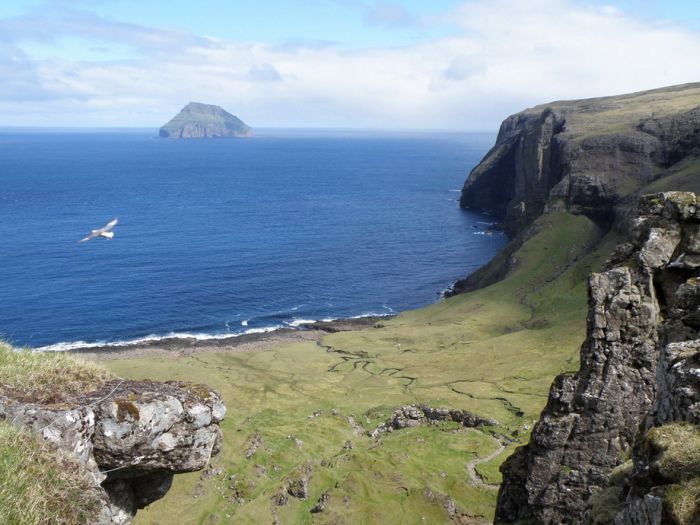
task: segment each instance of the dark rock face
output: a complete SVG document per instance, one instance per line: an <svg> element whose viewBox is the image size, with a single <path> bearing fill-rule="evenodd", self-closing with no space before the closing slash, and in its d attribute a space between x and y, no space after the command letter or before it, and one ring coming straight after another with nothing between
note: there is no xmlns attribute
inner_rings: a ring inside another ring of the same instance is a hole
<svg viewBox="0 0 700 525"><path fill-rule="evenodd" d="M204 469L211 456L219 451L221 436L219 427L226 410L218 394L203 386L176 382L161 383L146 381L113 381L97 391L60 405L37 405L0 397L0 418L28 428L56 446L73 454L91 473L105 506L95 524L125 525L130 523L137 510L163 497L170 488L174 474Z"/></svg>
<svg viewBox="0 0 700 525"><path fill-rule="evenodd" d="M496 521L510 523L525 519L534 519L546 524L566 524L583 523L589 497L608 486L611 471L622 462L623 455L634 450L641 433L651 426L677 421L700 423L700 319L698 312L700 300L700 204L693 193L672 192L645 196L640 202L638 216L630 222L630 240L617 248L604 273L591 275L589 282L589 309L586 340L581 349L581 367L579 373L560 375L553 383L546 406L527 446L519 448L502 466L503 483L499 492ZM655 523L644 518L653 514L660 520L661 501L644 492L628 490L627 508L618 517L620 523Z"/></svg>
<svg viewBox="0 0 700 525"><path fill-rule="evenodd" d="M514 223L524 216L531 220L542 212L551 188L560 181L563 176L561 162L561 145L556 138L564 130L565 119L563 115L548 108L537 114L527 114L523 113L511 116L502 123L495 146L472 172L463 189L460 201L461 207L471 207L493 212L507 223Z"/></svg>
<svg viewBox="0 0 700 525"><path fill-rule="evenodd" d="M191 139L245 137L251 135L251 128L237 117L227 112L219 106L190 102L170 121L160 128L159 135L162 138Z"/></svg>
<svg viewBox="0 0 700 525"><path fill-rule="evenodd" d="M520 232L544 211L565 209L574 213L585 214L603 223L610 223L614 217L614 206L628 194L650 182L664 169L697 150L700 143L700 94L697 83L684 86L617 97L555 103L530 109L509 117L501 125L496 144L474 169L465 183L460 200L461 206L489 211L497 215L506 231L513 234ZM658 116L649 117L654 97L665 97L668 105ZM687 96L694 108L678 110L667 100Z"/></svg>

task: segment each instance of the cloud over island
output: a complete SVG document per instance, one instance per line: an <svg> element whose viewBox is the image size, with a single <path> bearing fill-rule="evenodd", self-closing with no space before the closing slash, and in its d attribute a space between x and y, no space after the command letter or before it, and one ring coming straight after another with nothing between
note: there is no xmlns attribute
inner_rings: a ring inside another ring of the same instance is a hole
<svg viewBox="0 0 700 525"><path fill-rule="evenodd" d="M474 0L460 3L429 17L417 15L397 2L359 3L358 18L387 32L410 26L450 26L441 36L393 45L346 45L341 42L304 40L292 34L286 42L243 41L194 33L185 29L154 27L100 15L86 7L73 9L64 2L52 2L0 18L0 125L155 126L165 121L190 99L220 104L256 126L318 126L341 127L494 129L503 117L524 107L554 99L584 97L620 93L700 80L700 32L669 21L644 19L617 8L566 0Z"/></svg>

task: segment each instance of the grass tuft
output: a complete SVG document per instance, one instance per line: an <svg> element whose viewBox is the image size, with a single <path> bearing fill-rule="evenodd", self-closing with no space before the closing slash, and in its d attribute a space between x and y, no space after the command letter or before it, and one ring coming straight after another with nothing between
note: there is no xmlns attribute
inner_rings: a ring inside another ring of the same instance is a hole
<svg viewBox="0 0 700 525"><path fill-rule="evenodd" d="M0 481L0 523L18 525L78 525L94 523L100 507L100 502L97 490L90 479L88 471L71 456L54 448L40 438L10 424L0 422Z"/></svg>
<svg viewBox="0 0 700 525"><path fill-rule="evenodd" d="M110 379L114 379L113 375L101 366L82 360L67 354L57 352L51 353L28 350L16 349L5 343L0 342L0 394L26 402L47 403L59 403L73 396L91 391Z"/></svg>
<svg viewBox="0 0 700 525"><path fill-rule="evenodd" d="M685 481L700 477L700 430L694 425L683 423L674 423L654 428L647 434L646 443L652 452L662 454L656 463L659 474L665 479L674 482Z"/></svg>
<svg viewBox="0 0 700 525"><path fill-rule="evenodd" d="M700 522L700 479L697 478L690 481L672 486L666 493L664 499L664 509L672 523L680 525L694 525Z"/></svg>

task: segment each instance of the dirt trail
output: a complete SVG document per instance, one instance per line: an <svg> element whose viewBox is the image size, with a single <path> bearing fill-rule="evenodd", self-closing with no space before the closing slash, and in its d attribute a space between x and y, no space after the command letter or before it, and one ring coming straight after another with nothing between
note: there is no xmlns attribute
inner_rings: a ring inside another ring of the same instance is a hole
<svg viewBox="0 0 700 525"><path fill-rule="evenodd" d="M467 471L472 484L480 488L488 490L498 490L499 485L495 485L484 483L476 471L476 467L480 464L490 461L499 455L505 450L505 446L500 441L495 438L491 438L498 444L498 449L486 456L481 458L477 458L467 463Z"/></svg>

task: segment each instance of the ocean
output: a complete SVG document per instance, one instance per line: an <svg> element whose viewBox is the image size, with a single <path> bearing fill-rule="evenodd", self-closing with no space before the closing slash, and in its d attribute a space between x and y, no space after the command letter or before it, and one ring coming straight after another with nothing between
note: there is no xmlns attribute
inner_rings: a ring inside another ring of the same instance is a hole
<svg viewBox="0 0 700 525"><path fill-rule="evenodd" d="M459 191L467 174L494 142L494 134L288 130L258 130L251 139L186 141L157 139L154 129L100 131L0 130L0 337L16 345L57 350L93 345L192 335L205 339L299 325L315 320L391 314L433 303L452 282L487 262L507 242L503 234L489 232L492 218L458 208ZM77 241L115 217L119 219L113 240Z"/></svg>

